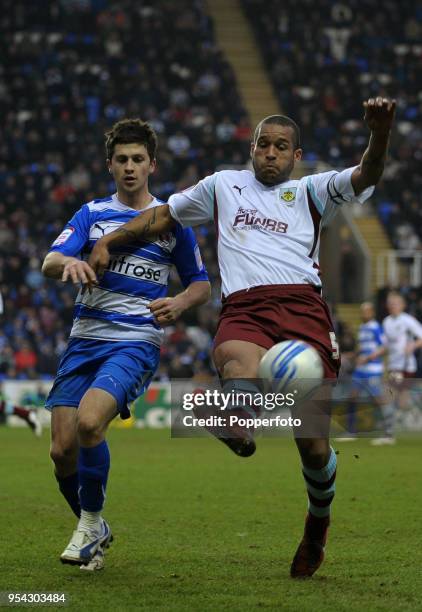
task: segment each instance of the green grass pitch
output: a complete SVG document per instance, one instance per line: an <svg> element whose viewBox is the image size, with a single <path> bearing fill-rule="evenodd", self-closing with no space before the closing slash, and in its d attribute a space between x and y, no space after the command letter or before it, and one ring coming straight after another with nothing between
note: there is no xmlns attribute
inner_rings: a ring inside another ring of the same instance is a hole
<svg viewBox="0 0 422 612"><path fill-rule="evenodd" d="M422 591L422 456L420 439L400 439L396 447L372 448L367 440L337 445L339 463L336 498L325 563L311 580L293 581L289 578L289 565L302 533L306 504L298 457L292 440L261 438L254 458L239 459L214 439L170 439L168 431L112 430L109 435L112 463L104 516L108 519L116 537L106 556L106 569L93 575L58 562L76 522L58 492L48 456L48 431L38 440L28 430L0 427L0 520L1 534L0 591L64 591L69 598L68 610L211 611L285 610L302 612L404 610L421 610Z"/></svg>

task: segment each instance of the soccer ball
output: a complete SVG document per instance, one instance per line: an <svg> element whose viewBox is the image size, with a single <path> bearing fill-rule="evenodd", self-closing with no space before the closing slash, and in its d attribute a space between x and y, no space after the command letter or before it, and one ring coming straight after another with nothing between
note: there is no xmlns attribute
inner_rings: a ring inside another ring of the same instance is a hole
<svg viewBox="0 0 422 612"><path fill-rule="evenodd" d="M321 359L317 351L311 345L299 340L289 340L274 345L261 359L258 372L259 378L263 380L265 389L277 393L294 393L296 400L303 400L309 397L322 381L323 375L323 367Z"/></svg>

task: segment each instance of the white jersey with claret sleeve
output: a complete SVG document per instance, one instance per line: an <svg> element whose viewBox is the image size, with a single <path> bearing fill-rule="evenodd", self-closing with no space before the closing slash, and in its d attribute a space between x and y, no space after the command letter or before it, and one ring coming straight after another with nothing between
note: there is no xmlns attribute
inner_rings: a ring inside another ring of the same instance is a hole
<svg viewBox="0 0 422 612"><path fill-rule="evenodd" d="M216 227L218 243L217 247L222 285L222 292L225 297L237 291L257 286L277 284L309 284L320 287L319 262L319 242L321 225L332 217L341 204L353 201L364 202L373 192L372 186L356 197L350 180L354 167L340 172L332 171L304 177L299 180L291 180L272 186L267 186L258 181L250 170L224 170L207 177L192 187L169 198L170 215L184 227L198 225L213 220Z"/></svg>
<svg viewBox="0 0 422 612"><path fill-rule="evenodd" d="M388 349L388 371L400 371L410 373L416 372L417 368L417 362L414 354L405 354L406 345L417 339L422 338L422 325L416 318L404 312L396 316L388 315L383 322L383 327Z"/></svg>

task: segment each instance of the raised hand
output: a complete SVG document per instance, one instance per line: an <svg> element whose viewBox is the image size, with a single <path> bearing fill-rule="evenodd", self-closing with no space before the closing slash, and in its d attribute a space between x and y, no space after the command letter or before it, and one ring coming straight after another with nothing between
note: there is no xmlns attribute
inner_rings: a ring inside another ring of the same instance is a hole
<svg viewBox="0 0 422 612"><path fill-rule="evenodd" d="M387 99L387 98L378 97L376 98L371 98L364 102L363 104L365 111L364 119L371 132L389 132L391 128L394 118L396 106L396 101Z"/></svg>

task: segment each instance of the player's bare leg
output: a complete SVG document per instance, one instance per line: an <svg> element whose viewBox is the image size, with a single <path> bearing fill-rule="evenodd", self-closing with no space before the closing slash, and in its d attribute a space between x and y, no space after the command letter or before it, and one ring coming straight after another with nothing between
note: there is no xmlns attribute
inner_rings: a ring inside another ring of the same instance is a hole
<svg viewBox="0 0 422 612"><path fill-rule="evenodd" d="M51 437L50 456L54 463L55 469L55 475L61 492L75 515L80 518L80 507L78 491L79 482L77 471L77 463L79 447L77 437L77 409L74 407L57 407L53 407L51 418Z"/></svg>
<svg viewBox="0 0 422 612"><path fill-rule="evenodd" d="M111 539L111 532L109 527L101 516L104 501L110 461L109 451L105 438L108 425L117 413L117 400L109 393L99 388L91 388L86 392L81 401L77 415L77 433L79 444L78 471L79 481L79 495L81 506L81 516L76 529L67 547L61 556L62 562L76 565L89 564L100 548L106 547Z"/></svg>
<svg viewBox="0 0 422 612"><path fill-rule="evenodd" d="M293 578L304 578L312 576L324 560L324 550L330 518L330 506L334 496L336 469L336 456L329 444L328 438L302 438L296 437L295 441L301 456L304 476L309 498L309 510L306 518L304 534L292 562L290 573Z"/></svg>
<svg viewBox="0 0 422 612"><path fill-rule="evenodd" d="M394 434L397 415L400 409L400 396L403 383L403 376L401 372L390 372L388 376L388 391L385 395L382 402L379 406L380 421L380 425L383 431L382 435L371 440L371 445L376 446L393 445L397 442Z"/></svg>
<svg viewBox="0 0 422 612"><path fill-rule="evenodd" d="M107 429L109 424L117 414L117 404L116 400L111 394L104 390L97 388L91 388L86 392L81 401L77 415L77 432L81 447L93 447L104 441Z"/></svg>
<svg viewBox="0 0 422 612"><path fill-rule="evenodd" d="M253 395L260 392L253 379L256 379L259 363L267 349L253 343L237 340L228 340L218 345L213 353L214 361L221 378L224 393L249 393ZM256 447L253 437L253 433L249 429L238 426L227 427L223 436L216 436L223 442L238 456L247 457L255 452ZM253 406L245 406L239 411L249 417L255 415ZM238 406L235 412L239 412Z"/></svg>
<svg viewBox="0 0 422 612"><path fill-rule="evenodd" d="M220 344L215 350L213 356L215 364L219 372L223 379L234 378L256 378L260 360L268 350L254 343L237 340L229 340Z"/></svg>

